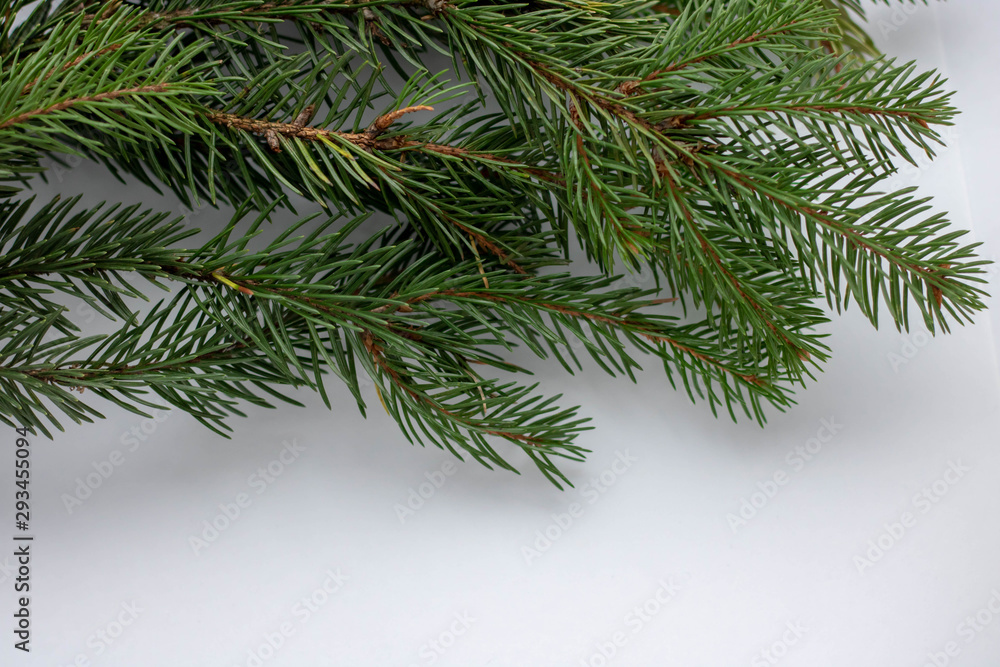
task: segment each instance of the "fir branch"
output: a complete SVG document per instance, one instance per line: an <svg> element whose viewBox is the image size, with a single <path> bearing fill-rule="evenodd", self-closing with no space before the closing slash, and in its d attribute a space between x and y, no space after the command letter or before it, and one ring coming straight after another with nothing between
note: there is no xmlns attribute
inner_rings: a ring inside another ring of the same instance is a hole
<svg viewBox="0 0 1000 667"><path fill-rule="evenodd" d="M664 7L638 1L543 0L524 5L460 0L378 0L357 2L156 0L143 9L120 3L39 3L21 25L0 16L0 181L0 197L8 197L44 166L40 158L73 152L99 160L114 171L175 191L186 205L226 203L261 214L245 227L235 220L204 246L185 247L190 230L162 215L123 206L77 211L75 201L0 205L0 419L46 429L62 413L79 422L98 417L91 396L134 410L167 403L223 433L243 402L266 407L293 387L314 390L329 404L324 378L336 374L365 410L362 376L374 381L379 400L413 442L428 442L491 466L513 467L491 443L499 438L518 448L557 484L566 482L553 461L584 454L575 441L585 422L529 387L479 373L524 371L503 359L518 344L540 357L554 356L570 373L582 368L580 351L607 372L634 378L642 354L661 362L669 379L712 407L764 421L770 408L788 408L793 386L804 384L829 355L821 330L828 318L818 302L841 309L854 300L874 325L887 312L897 327L910 327L912 308L933 332L970 320L983 306L983 265L971 244L910 190L884 194L879 187L901 162L932 154L955 113L940 76L877 57L858 25L861 7L855 0L667 0ZM287 194L305 195L330 210L330 220L297 223L260 248L251 244L275 208L292 206ZM59 301L79 298L123 325L114 335L83 337ZM427 49L448 53L480 93L423 69ZM587 278L547 270L567 261L574 234L602 274ZM656 289L614 289L618 263L652 269ZM374 211L389 214L397 224L352 247L345 239ZM147 311L136 308L149 283L175 294ZM487 113L487 93L501 112Z"/></svg>
<svg viewBox="0 0 1000 667"><path fill-rule="evenodd" d="M367 151L397 151L405 149L414 149L426 153L458 158L502 167L521 168L524 172L557 183L561 177L556 173L538 167L521 164L514 160L499 156L470 150L462 147L408 139L401 135L385 138L379 137L402 114L418 111L429 111L434 109L425 104L401 109L381 115L363 132L351 132L335 131L299 124L259 120L235 114L210 111L204 115L210 122L232 129L264 137L275 135L310 142L320 142L336 138ZM280 144L275 144L276 152L280 152Z"/></svg>
<svg viewBox="0 0 1000 667"><path fill-rule="evenodd" d="M29 110L0 122L0 130L28 121L35 117L54 113L72 108L115 99L125 96L141 95L156 93L165 93L168 89L168 84L156 84L115 90L88 96L67 99L44 108Z"/></svg>

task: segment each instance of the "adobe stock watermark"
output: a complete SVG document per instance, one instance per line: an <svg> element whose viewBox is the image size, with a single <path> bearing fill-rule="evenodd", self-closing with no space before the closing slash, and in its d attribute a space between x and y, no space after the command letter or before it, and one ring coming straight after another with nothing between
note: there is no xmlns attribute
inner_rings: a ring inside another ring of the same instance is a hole
<svg viewBox="0 0 1000 667"><path fill-rule="evenodd" d="M727 522L734 534L746 526L777 496L781 489L788 485L795 474L801 471L822 452L824 446L828 444L843 430L844 426L836 421L835 417L820 419L820 426L813 437L789 450L784 459L786 465L776 469L771 475L756 484L757 490L740 499L740 505L736 513L727 513L726 518Z"/></svg>
<svg viewBox="0 0 1000 667"><path fill-rule="evenodd" d="M209 519L203 521L201 531L188 537L189 546L197 557L244 515L246 509L252 505L255 496L260 496L293 464L297 461L306 448L298 443L297 438L290 441L283 441L282 448L276 457L248 476L246 484L255 493L240 492L231 501L220 503L216 514Z"/></svg>
<svg viewBox="0 0 1000 667"><path fill-rule="evenodd" d="M943 500L954 486L966 476L972 469L957 459L950 462L939 478L923 488L911 498L912 508L901 513L898 520L883 524L883 532L868 542L867 547L863 554L854 556L853 561L859 573L863 576L867 570L874 566L916 526L920 516L927 514Z"/></svg>
<svg viewBox="0 0 1000 667"><path fill-rule="evenodd" d="M647 263L642 263L638 269L630 268L623 273L612 285L612 289L646 288L655 281L655 274Z"/></svg>
<svg viewBox="0 0 1000 667"><path fill-rule="evenodd" d="M925 331L917 331L911 334L901 336L898 351L887 353L886 359L895 375L900 373L901 368L908 365L917 358L921 351L936 339ZM985 267L983 277L989 285L993 285L1000 274L1000 267L994 263Z"/></svg>
<svg viewBox="0 0 1000 667"><path fill-rule="evenodd" d="M933 157L922 151L914 151L911 155L915 163L902 161L897 170L886 179L884 190L889 193L894 193L900 190L917 185L931 168L941 164L941 158L950 153L959 145L961 137L960 132L956 126L947 126L940 131L940 135L943 146L935 147L935 153Z"/></svg>
<svg viewBox="0 0 1000 667"><path fill-rule="evenodd" d="M53 160L45 172L46 177L58 184L62 184L68 175L87 161L83 156L75 154L65 154L60 156L61 164ZM213 208L211 204L206 201L192 201L194 208L189 208L181 202L180 207L180 214L187 220L192 220L202 214L205 208ZM93 132L88 132L85 128L81 128L79 135L100 141L105 137ZM220 173L216 177L228 181L231 177Z"/></svg>
<svg viewBox="0 0 1000 667"><path fill-rule="evenodd" d="M973 614L966 616L955 628L955 638L946 642L939 651L934 651L927 653L927 660L923 663L923 667L947 667L962 654L962 644L968 645L974 642L980 634L986 630L1000 615L1000 590L993 588L991 596L984 606Z"/></svg>
<svg viewBox="0 0 1000 667"><path fill-rule="evenodd" d="M578 489L582 502L573 502L568 505L566 512L551 514L552 522L545 527L535 531L534 540L528 544L523 545L520 550L526 564L530 565L553 546L563 535L573 527L584 514L588 506L592 505L602 498L632 466L638 459L630 454L628 449L616 452L616 456L611 465L597 476L589 480Z"/></svg>
<svg viewBox="0 0 1000 667"><path fill-rule="evenodd" d="M143 611L135 601L122 603L114 618L91 634L86 641L86 646L90 651L77 653L72 662L58 665L58 667L92 667L92 659L101 657L123 636L127 628L131 627Z"/></svg>
<svg viewBox="0 0 1000 667"><path fill-rule="evenodd" d="M416 667L435 664L447 651L455 645L459 638L463 637L477 620L468 612L455 613L448 627L440 632L434 637L423 643L418 650L419 663L410 663L409 667Z"/></svg>
<svg viewBox="0 0 1000 667"><path fill-rule="evenodd" d="M64 306L63 313L73 324L78 325L82 324L88 325L94 322L99 313L86 301L81 301L72 309ZM43 342L49 343L67 337L65 334L52 327L48 327L42 337Z"/></svg>
<svg viewBox="0 0 1000 667"><path fill-rule="evenodd" d="M612 290L641 289L649 288L655 281L655 274L646 262L637 269L629 267L608 287ZM583 351L588 345L581 335L569 335L567 345L574 353Z"/></svg>
<svg viewBox="0 0 1000 667"><path fill-rule="evenodd" d="M891 352L887 354L887 360L894 373L898 374L901 367L909 364L912 360L916 358L920 351L930 343L932 338L929 334L923 331L918 331L908 336L904 335L901 339L901 343L898 352Z"/></svg>
<svg viewBox="0 0 1000 667"><path fill-rule="evenodd" d="M415 487L410 488L405 503L396 503L393 508L401 524L405 524L407 520L415 515L444 485L447 481L459 469L454 461L446 461L439 469L425 473L426 481Z"/></svg>
<svg viewBox="0 0 1000 667"><path fill-rule="evenodd" d="M921 4L906 2L895 2L891 4L893 9L887 18L879 18L875 20L876 26L883 37L887 38L902 29L909 21L911 17L927 7Z"/></svg>
<svg viewBox="0 0 1000 667"><path fill-rule="evenodd" d="M57 183L62 184L66 174L78 167L84 162L84 157L78 154L68 154L59 156L62 163L55 162L47 168L45 173L46 177L53 179Z"/></svg>
<svg viewBox="0 0 1000 667"><path fill-rule="evenodd" d="M646 262L637 269L628 266L609 286L609 290L648 289L655 281L655 274ZM575 353L583 351L589 344L580 335L574 334L568 336L566 345Z"/></svg>
<svg viewBox="0 0 1000 667"><path fill-rule="evenodd" d="M13 575L17 573L17 565L12 561L12 557L8 555L4 557L2 561L0 561L0 585L5 584Z"/></svg>
<svg viewBox="0 0 1000 667"><path fill-rule="evenodd" d="M652 595L626 613L623 618L624 629L618 630L605 639L597 642L592 653L586 658L581 659L579 663L580 667L605 667L633 638L644 630L647 626L681 591L681 587L672 576L658 580L658 587Z"/></svg>
<svg viewBox="0 0 1000 667"><path fill-rule="evenodd" d="M112 450L106 458L91 463L92 470L86 474L75 478L75 487L71 493L63 493L60 497L69 515L77 509L108 481L125 462L128 455L136 452L157 430L168 417L171 412L163 410L153 410L151 416L132 426L130 430L123 433L119 439L122 448Z"/></svg>
<svg viewBox="0 0 1000 667"><path fill-rule="evenodd" d="M759 651L751 661L751 667L769 667L777 664L786 656L792 648L798 645L808 630L801 622L788 621L779 638Z"/></svg>
<svg viewBox="0 0 1000 667"><path fill-rule="evenodd" d="M318 612L329 603L333 596L340 592L349 578L338 569L329 569L324 573L325 577L321 584L293 604L291 611L292 618L281 623L272 631L263 633L258 644L247 650L245 658L235 664L235 667L261 667L275 656L278 652L296 632L298 628L307 623Z"/></svg>

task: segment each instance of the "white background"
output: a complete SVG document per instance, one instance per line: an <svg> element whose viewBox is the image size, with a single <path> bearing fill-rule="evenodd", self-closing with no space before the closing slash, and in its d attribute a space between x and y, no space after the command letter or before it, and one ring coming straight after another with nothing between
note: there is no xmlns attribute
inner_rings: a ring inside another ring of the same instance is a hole
<svg viewBox="0 0 1000 667"><path fill-rule="evenodd" d="M672 390L654 363L636 385L606 377L591 365L576 379L553 364L537 365L545 394L563 393L595 420L579 442L594 451L587 463L564 466L579 488L559 493L528 465L521 477L458 463L439 450L410 447L373 398L368 421L359 416L347 392L331 384L332 413L307 394L308 409L283 408L236 421L233 440L218 439L181 413L148 423L108 406L107 420L33 443L33 650L29 657L12 649L12 558L0 556L3 665L236 665L521 666L534 665L878 667L934 664L985 667L1000 665L1000 617L970 633L959 626L1000 592L1000 391L997 361L1000 300L993 298L992 312L945 338L874 330L854 311L829 326L835 358L789 414L774 416L766 429L712 418L707 408ZM930 7L874 11L873 31L886 52L946 71L964 114L937 163L900 175L899 185L915 184L986 244L985 256L1000 257L1000 174L999 5L993 0L959 0ZM140 187L123 188L97 169L61 173L38 193L85 193L87 201L126 199L179 210ZM64 498L118 449L124 461L86 500L68 510ZM229 526L196 552L190 541L242 492L252 501ZM788 479L746 524L733 529L730 518L778 472ZM304 450L265 487L250 478L293 440ZM914 496L933 486L952 464L967 470L933 506L914 502ZM822 435L823 419L837 423L838 432L802 467L786 455ZM398 510L430 477L443 482L416 512L401 519ZM13 493L11 465L0 463L0 499L6 526ZM897 539L883 535L906 511L915 518ZM871 566L858 564L880 539L889 547ZM227 216L202 211L193 224L209 227ZM345 579L334 593L322 591L331 571ZM274 652L266 644L283 627L291 632ZM556 525L574 502L581 507L571 524ZM609 661L600 654L617 635L621 645ZM143 435L133 452L125 442L134 428ZM301 599L318 601L306 615ZM600 490L587 481L605 475ZM133 621L122 605L138 609ZM13 447L0 447L12 463Z"/></svg>

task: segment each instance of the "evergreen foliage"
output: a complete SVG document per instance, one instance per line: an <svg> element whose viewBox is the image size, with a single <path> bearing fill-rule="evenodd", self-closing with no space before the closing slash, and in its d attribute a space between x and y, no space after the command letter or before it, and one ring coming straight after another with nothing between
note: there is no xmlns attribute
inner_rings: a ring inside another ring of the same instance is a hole
<svg viewBox="0 0 1000 667"><path fill-rule="evenodd" d="M830 355L821 331L829 312L855 304L877 327L880 316L905 329L914 319L934 333L970 320L983 306L984 265L969 242L911 188L891 193L879 189L902 162L932 151L956 113L940 75L878 56L862 28L859 0L535 0L519 3L484 0L154 0L143 2L0 2L0 419L50 433L62 416L78 422L100 418L97 397L138 413L167 403L222 433L247 404L295 403L285 387L313 388L330 404L324 386L331 373L348 386L364 412L360 377L372 379L384 407L412 441L428 442L491 466L513 469L490 442L514 443L555 483L566 482L555 461L585 454L573 441L587 421L509 374L526 372L503 358L515 344L577 371L579 350L608 372L633 377L644 355L661 362L670 382L719 410L764 422L769 405L781 410ZM81 155L156 188L169 189L191 208L205 202L234 208L232 221L206 244L189 243L195 231L164 213L111 204L84 210L75 198L37 203L23 192L51 159ZM327 212L292 225L271 242L254 244L276 210L292 208L290 194L310 198ZM65 298L83 300L121 326L109 336L83 336L66 315ZM389 214L396 222L359 244L349 241L371 213ZM650 269L657 278L652 289L618 288L618 272ZM571 248L579 244L591 268L565 273ZM158 287L170 290L149 311L135 307ZM429 71L437 52L453 59L449 71Z"/></svg>

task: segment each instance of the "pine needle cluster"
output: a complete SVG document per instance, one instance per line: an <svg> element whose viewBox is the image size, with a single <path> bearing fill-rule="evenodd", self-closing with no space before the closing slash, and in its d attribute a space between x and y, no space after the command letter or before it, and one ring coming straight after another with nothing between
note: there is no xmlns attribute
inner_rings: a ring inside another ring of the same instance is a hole
<svg viewBox="0 0 1000 667"><path fill-rule="evenodd" d="M515 345L578 372L584 356L609 373L633 377L644 357L661 364L670 382L715 410L763 421L769 409L783 409L830 356L821 332L831 313L853 304L877 327L880 317L903 329L914 320L934 333L969 320L983 305L984 264L974 246L911 188L888 193L880 188L901 164L932 152L956 114L941 76L879 55L863 31L858 0L534 0L514 3L497 0L151 0L135 3L0 1L0 420L50 433L64 417L79 423L97 418L103 400L140 414L166 403L221 433L245 407L291 402L289 388L312 388L330 405L324 383L336 375L365 411L362 377L374 383L380 402L412 441L434 444L489 466L514 470L495 442L514 443L556 484L568 482L555 463L586 454L574 441L588 421L515 377L529 371L508 361ZM84 209L75 198L38 203L24 193L52 161L72 154L102 163L115 173L176 194L186 206L230 206L234 217L206 243L190 243L195 231L167 213L113 204ZM81 300L119 324L112 334L86 337L67 316L66 299ZM290 209L297 196L319 203L325 212L281 230L276 239L257 243L277 209ZM655 287L620 287L619 273L651 270ZM393 221L384 230L356 239L372 213ZM136 308L157 287L167 290L151 310ZM577 246L585 259L566 268Z"/></svg>

